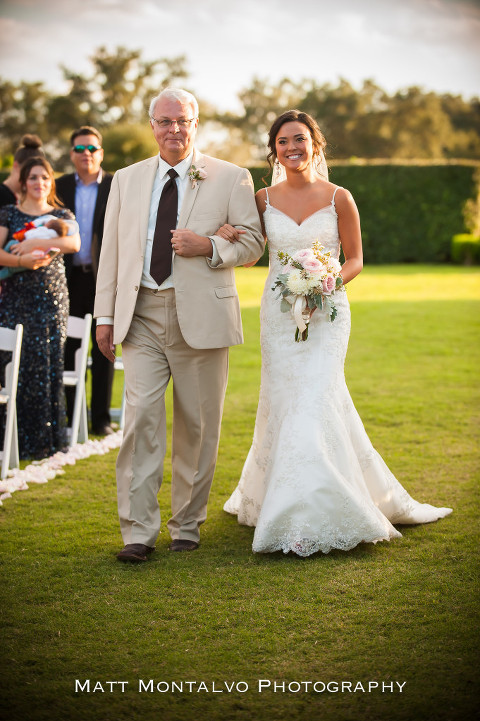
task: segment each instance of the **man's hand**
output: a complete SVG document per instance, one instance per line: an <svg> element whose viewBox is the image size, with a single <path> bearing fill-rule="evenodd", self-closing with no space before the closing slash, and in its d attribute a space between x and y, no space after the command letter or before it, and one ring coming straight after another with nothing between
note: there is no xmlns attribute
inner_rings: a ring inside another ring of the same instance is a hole
<svg viewBox="0 0 480 721"><path fill-rule="evenodd" d="M180 256L186 257L205 256L211 258L213 253L212 244L210 238L206 236L201 236L188 229L178 229L172 230L172 246L176 254Z"/></svg>
<svg viewBox="0 0 480 721"><path fill-rule="evenodd" d="M106 324L104 325L97 325L96 330L96 340L99 348L103 355L112 363L115 361L115 347L113 343L113 326Z"/></svg>

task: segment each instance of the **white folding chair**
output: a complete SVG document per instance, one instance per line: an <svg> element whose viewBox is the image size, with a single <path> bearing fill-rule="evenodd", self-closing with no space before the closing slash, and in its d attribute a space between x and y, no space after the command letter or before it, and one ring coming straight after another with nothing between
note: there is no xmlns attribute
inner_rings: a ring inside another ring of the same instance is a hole
<svg viewBox="0 0 480 721"><path fill-rule="evenodd" d="M16 400L21 350L23 334L23 324L17 324L15 330L0 326L0 350L12 352L12 357L5 369L5 387L0 389L0 404L4 405L6 413L3 448L1 454L1 476L2 480L6 478L10 468L18 468L19 464L18 435L16 405Z"/></svg>
<svg viewBox="0 0 480 721"><path fill-rule="evenodd" d="M67 336L81 341L80 347L75 351L75 359L74 370L64 370L63 377L64 386L75 386L75 397L73 409L72 424L68 430L69 438L69 447L73 446L78 442L84 442L88 440L88 425L85 381L92 320L92 314L86 314L84 318L69 316L67 328Z"/></svg>

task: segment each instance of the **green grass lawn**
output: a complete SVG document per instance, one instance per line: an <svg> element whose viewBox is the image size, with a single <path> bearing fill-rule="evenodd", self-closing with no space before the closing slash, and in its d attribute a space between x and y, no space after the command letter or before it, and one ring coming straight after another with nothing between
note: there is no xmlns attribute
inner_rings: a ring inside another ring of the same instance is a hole
<svg viewBox="0 0 480 721"><path fill-rule="evenodd" d="M263 267L237 271L246 343L233 349L218 463L200 549L191 554L168 554L168 534L162 533L151 561L139 567L117 563L114 553L122 546L116 513L114 453L81 461L47 484L16 493L0 507L2 583L2 686L0 708L8 720L174 721L203 720L449 721L472 719L476 713L478 645L478 451L480 336L480 272L469 268L402 266L368 268L348 287L352 310L352 331L346 373L351 394L373 442L400 481L417 500L454 507L454 514L434 524L401 528L402 539L304 559L279 553L255 556L251 551L253 529L241 526L221 509L237 482L252 437L260 373L258 304L266 272ZM159 498L164 522L169 516L170 463ZM114 405L120 406L122 381L117 377ZM75 680L85 689L75 693Z"/></svg>

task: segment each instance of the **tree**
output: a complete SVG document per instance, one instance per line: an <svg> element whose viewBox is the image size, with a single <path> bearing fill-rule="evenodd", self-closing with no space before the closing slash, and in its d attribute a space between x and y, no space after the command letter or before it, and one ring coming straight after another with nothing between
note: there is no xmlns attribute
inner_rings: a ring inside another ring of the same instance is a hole
<svg viewBox="0 0 480 721"><path fill-rule="evenodd" d="M103 136L104 158L103 167L107 170L112 172L120 168L134 163L141 159L153 156L158 152L158 147L149 126L145 122L141 123L123 123L112 126L105 131Z"/></svg>
<svg viewBox="0 0 480 721"><path fill-rule="evenodd" d="M370 78L357 91L347 79L340 78L337 84L318 84L313 78L302 78L297 83L286 77L276 83L255 76L248 87L242 89L238 96L244 109L239 113L219 113L214 106L199 100L201 122L198 139L202 148L218 156L243 165L265 162L268 130L276 116L293 107L309 113L316 118L327 140L327 158L346 159L353 157L417 159L480 158L480 98L467 100L459 96L426 92L418 87L410 87L389 95ZM157 148L148 141L147 113L149 100L167 85L185 84L188 75L185 56L144 61L141 51L118 47L111 51L102 45L90 57L91 71L83 75L61 66L67 89L64 93L52 94L40 83L15 83L0 78L0 151L5 158L12 153L24 132L37 133L44 141L47 152L58 170L64 170L69 163L68 140L72 129L84 125L93 125L100 130L109 146L107 155L110 168L138 160ZM132 138L128 140L129 126Z"/></svg>
<svg viewBox="0 0 480 721"><path fill-rule="evenodd" d="M368 158L437 159L453 157L464 158L480 158L480 102L478 98L467 101L455 96L435 94L414 86L389 95L372 80L365 80L360 90L356 90L346 79L340 78L336 86L330 84L318 85L315 80L307 78L295 83L286 78L276 85L255 77L251 86L238 94L244 109L240 115L226 114L217 116L217 120L227 126L237 129L244 146L251 144L253 158L264 158L267 131L275 117L289 108L297 108L310 114L316 119L327 140L327 156L336 159L359 157Z"/></svg>
<svg viewBox="0 0 480 721"><path fill-rule="evenodd" d="M142 61L140 50L129 50L120 46L113 53L109 53L105 47L100 47L91 58L94 69L94 75L90 82L91 96L95 98L97 110L105 126L120 122L134 122L145 118L145 109L151 96L155 95L163 88L175 81L186 78L188 74L185 68L186 59L184 55L169 59L163 58L153 61Z"/></svg>
<svg viewBox="0 0 480 721"><path fill-rule="evenodd" d="M47 91L42 83L14 83L0 80L0 106L2 118L0 148L3 154L12 152L25 132L36 132L43 140L48 154L54 163L57 170L64 170L69 163L68 140L73 129L82 125L94 125L107 137L108 129L128 123L143 123L148 132L146 124L148 105L150 99L168 85L187 78L186 58L182 56L145 61L141 56L141 50L129 50L120 46L111 52L103 46L98 48L90 58L92 69L91 73L83 75L61 66L67 89L63 94L53 94ZM136 129L135 138L128 156L134 162L144 157L145 140L138 140L142 134ZM138 155L131 154L136 146Z"/></svg>
<svg viewBox="0 0 480 721"><path fill-rule="evenodd" d="M17 147L22 136L26 133L36 133L43 139L47 137L48 119L47 103L48 93L41 82L29 83L22 81L16 85L0 78L0 115L1 119L0 126L1 133L0 138L0 149L2 153L11 152Z"/></svg>
<svg viewBox="0 0 480 721"><path fill-rule="evenodd" d="M286 77L277 85L272 85L266 80L255 77L250 87L243 90L238 94L244 109L243 116L236 116L230 113L220 114L217 117L218 122L227 127L240 129L243 139L239 142L250 146L255 159L264 159L268 130L277 115L290 107L296 107L302 98L302 92L300 87Z"/></svg>

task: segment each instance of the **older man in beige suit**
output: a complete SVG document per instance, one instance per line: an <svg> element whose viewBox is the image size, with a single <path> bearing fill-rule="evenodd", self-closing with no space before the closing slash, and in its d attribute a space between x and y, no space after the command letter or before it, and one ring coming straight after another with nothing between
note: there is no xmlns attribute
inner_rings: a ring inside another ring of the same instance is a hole
<svg viewBox="0 0 480 721"><path fill-rule="evenodd" d="M194 147L199 108L193 95L182 90L166 89L150 104L150 123L159 148L159 155L116 172L109 195L98 275L95 308L98 345L106 357L113 361L115 344L121 343L126 385L126 415L124 437L117 461L118 508L124 547L116 556L121 561L143 562L153 550L161 526L157 496L162 480L166 441L165 391L171 376L173 380L172 515L167 525L171 538L170 551L190 551L199 548L199 526L205 521L207 502L215 468L228 369L228 347L243 342L239 304L233 267L254 261L262 254L264 247L250 173L246 170L199 153ZM225 222L242 230L239 242L231 243L214 234Z"/></svg>

